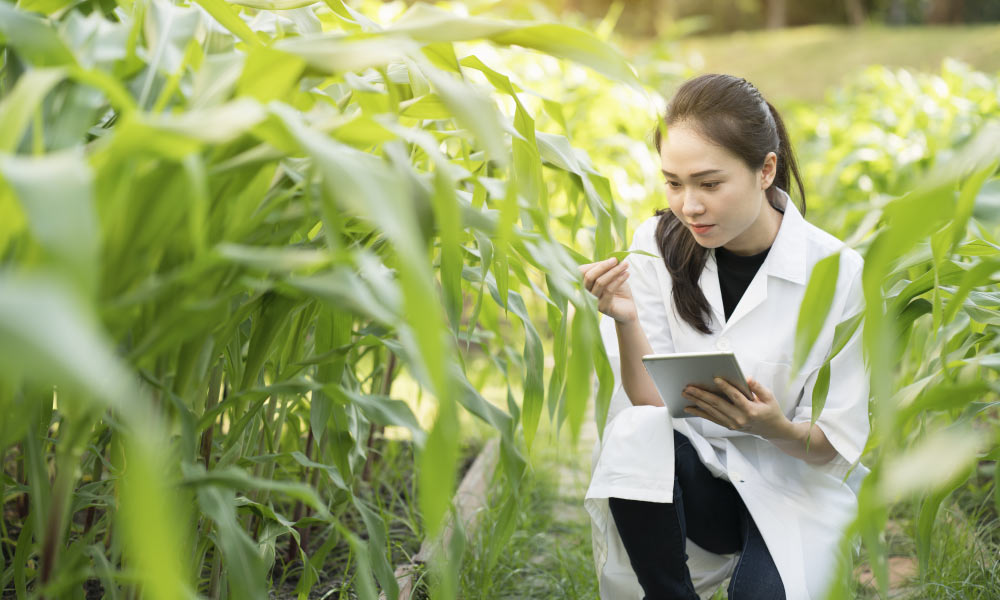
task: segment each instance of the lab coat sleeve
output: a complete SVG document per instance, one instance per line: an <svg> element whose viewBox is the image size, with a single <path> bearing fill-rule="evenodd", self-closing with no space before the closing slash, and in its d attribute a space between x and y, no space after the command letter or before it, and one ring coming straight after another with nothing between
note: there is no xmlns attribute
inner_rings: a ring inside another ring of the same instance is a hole
<svg viewBox="0 0 1000 600"><path fill-rule="evenodd" d="M853 464L859 459L864 449L869 433L869 377L864 358L862 340L863 320L843 348L830 362L829 390L817 423L839 455L832 460L843 465ZM861 277L862 267L857 267L851 275L844 309L837 320L832 322L832 327L865 309ZM805 381L803 396L792 418L792 422L807 422L811 420L813 393L820 369L816 368Z"/></svg>
<svg viewBox="0 0 1000 600"><path fill-rule="evenodd" d="M642 255L630 255L628 260L632 263L630 267L631 274L628 281L637 310L640 326L645 333L654 353L670 353L675 351L666 311L667 302L672 299L664 297L664 288L660 283L657 272L663 262L655 241L656 218L651 218L643 223L637 231L630 249L647 251L658 256L656 258Z"/></svg>
<svg viewBox="0 0 1000 600"><path fill-rule="evenodd" d="M657 273L658 263L663 259L639 255L631 255L625 259L630 263L629 270L631 274L627 281L635 303L641 328L645 333L654 353L672 353L674 349L661 288ZM614 319L602 314L599 323L600 333L614 374L615 384L607 419L608 423L623 409L632 405L623 387L621 376L620 353ZM655 230L658 217L651 217L645 221L636 229L629 250L643 250L660 256L655 240Z"/></svg>

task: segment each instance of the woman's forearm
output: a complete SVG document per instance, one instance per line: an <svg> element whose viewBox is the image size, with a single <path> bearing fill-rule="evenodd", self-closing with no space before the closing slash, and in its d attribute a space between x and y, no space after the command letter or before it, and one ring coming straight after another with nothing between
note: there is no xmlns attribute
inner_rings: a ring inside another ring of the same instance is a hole
<svg viewBox="0 0 1000 600"><path fill-rule="evenodd" d="M820 427L809 422L789 422L782 429L779 434L768 437L769 441L787 454L813 464L824 464L836 457L837 451L832 445Z"/></svg>
<svg viewBox="0 0 1000 600"><path fill-rule="evenodd" d="M620 354L621 374L623 386L629 398L633 405L644 405L663 406L663 403L652 379L646 370L642 362L642 356L654 353L645 334L637 318L629 321L615 321Z"/></svg>

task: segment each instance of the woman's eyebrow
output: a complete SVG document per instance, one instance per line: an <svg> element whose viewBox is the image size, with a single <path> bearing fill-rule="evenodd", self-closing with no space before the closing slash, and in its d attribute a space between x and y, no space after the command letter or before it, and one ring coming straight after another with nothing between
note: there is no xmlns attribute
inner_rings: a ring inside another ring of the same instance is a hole
<svg viewBox="0 0 1000 600"><path fill-rule="evenodd" d="M712 170L699 171L690 175L691 178L697 178L709 175L716 174L724 172L719 169L710 169ZM678 176L665 170L661 170L663 174L668 177L678 178Z"/></svg>

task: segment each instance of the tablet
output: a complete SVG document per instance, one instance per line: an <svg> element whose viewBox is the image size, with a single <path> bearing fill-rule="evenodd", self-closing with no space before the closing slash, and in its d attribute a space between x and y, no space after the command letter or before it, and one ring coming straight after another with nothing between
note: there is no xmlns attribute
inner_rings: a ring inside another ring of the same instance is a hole
<svg viewBox="0 0 1000 600"><path fill-rule="evenodd" d="M753 397L733 352L698 352L692 353L655 354L642 356L643 364L653 380L664 403L673 418L685 418L695 416L683 411L685 407L695 405L680 394L688 384L710 391L726 398L725 394L714 382L714 377L719 377L729 382L743 392L748 398Z"/></svg>

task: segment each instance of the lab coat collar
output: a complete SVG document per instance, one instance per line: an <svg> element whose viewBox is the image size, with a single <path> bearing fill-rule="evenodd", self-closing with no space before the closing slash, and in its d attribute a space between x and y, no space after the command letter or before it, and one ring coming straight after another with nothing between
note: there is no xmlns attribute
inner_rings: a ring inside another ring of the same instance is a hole
<svg viewBox="0 0 1000 600"><path fill-rule="evenodd" d="M765 300L767 296L767 280L771 277L777 277L803 286L807 282L805 245L806 221L786 192L776 187L785 200L785 211L776 237L758 272L741 298L729 320L725 320L714 249L710 250L700 281L701 287L710 304L717 323L723 324L722 328L723 332Z"/></svg>

